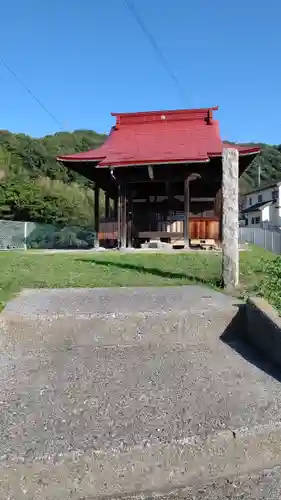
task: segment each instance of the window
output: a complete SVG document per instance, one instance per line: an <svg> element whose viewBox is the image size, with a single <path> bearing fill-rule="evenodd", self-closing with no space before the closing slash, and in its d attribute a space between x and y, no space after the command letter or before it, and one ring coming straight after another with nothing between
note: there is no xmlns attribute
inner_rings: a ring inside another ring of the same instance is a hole
<svg viewBox="0 0 281 500"><path fill-rule="evenodd" d="M260 193L260 195L258 195L258 203L261 203L263 201L263 197Z"/></svg>
<svg viewBox="0 0 281 500"><path fill-rule="evenodd" d="M277 201L279 196L278 189L274 189L272 192L272 199L273 201Z"/></svg>
<svg viewBox="0 0 281 500"><path fill-rule="evenodd" d="M252 204L252 198L250 196L249 201L249 206L253 205Z"/></svg>
<svg viewBox="0 0 281 500"><path fill-rule="evenodd" d="M260 219L261 221L260 217L252 217L251 222L251 224L260 224Z"/></svg>

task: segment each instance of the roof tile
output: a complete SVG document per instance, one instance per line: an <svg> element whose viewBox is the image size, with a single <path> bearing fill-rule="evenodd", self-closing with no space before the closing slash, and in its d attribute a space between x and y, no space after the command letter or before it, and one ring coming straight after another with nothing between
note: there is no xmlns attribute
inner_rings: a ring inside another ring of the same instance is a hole
<svg viewBox="0 0 281 500"><path fill-rule="evenodd" d="M213 111L219 108L207 108L209 109L164 111L141 113L113 114L116 118L116 126L112 128L110 135L102 146L94 150L76 154L57 157L60 162L79 162L83 161L96 162L99 167L155 164L189 162L208 162L209 158L222 155L223 146L239 148L240 154L258 153L260 149L238 146L231 144L223 143L220 137L218 121L212 119Z"/></svg>

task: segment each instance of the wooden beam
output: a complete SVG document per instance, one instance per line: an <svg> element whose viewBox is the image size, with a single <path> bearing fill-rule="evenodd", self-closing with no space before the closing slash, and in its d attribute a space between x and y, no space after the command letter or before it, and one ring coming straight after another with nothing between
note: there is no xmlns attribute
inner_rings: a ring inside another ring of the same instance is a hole
<svg viewBox="0 0 281 500"><path fill-rule="evenodd" d="M146 198L146 196L168 196L168 188L170 181L166 183L137 183L133 185L129 184L128 187L132 187L134 191L134 198ZM191 192L192 198L215 198L217 191L221 188L222 182L220 178L217 182L207 181L205 178L203 173L201 182L196 182L192 183L192 187ZM174 177L172 177L172 184L173 196L184 196L184 181L182 178L181 182L174 182Z"/></svg>
<svg viewBox="0 0 281 500"><path fill-rule="evenodd" d="M132 184L130 183L137 184L141 183L146 184L155 184L169 182L172 180L173 183L179 182L183 183L184 180L188 173L200 173L201 176L207 184L219 182L221 181L221 160L216 162L212 159L210 162L197 164L174 164L153 166L153 180L149 177L147 167L127 167L123 168L119 167L115 169L117 178L119 183Z"/></svg>
<svg viewBox="0 0 281 500"><path fill-rule="evenodd" d="M99 204L100 198L100 190L98 186L96 185L95 184L94 193L94 210L95 230L96 235L95 242L95 247L98 248L99 246L99 233L100 213L100 202Z"/></svg>
<svg viewBox="0 0 281 500"><path fill-rule="evenodd" d="M117 246L119 250L121 246L121 188L119 184L118 186L117 207Z"/></svg>
<svg viewBox="0 0 281 500"><path fill-rule="evenodd" d="M163 238L167 239L171 238L175 238L179 239L184 237L182 232L177 232L157 231L141 231L137 233L137 237L141 239L150 239L148 238L155 239Z"/></svg>
<svg viewBox="0 0 281 500"><path fill-rule="evenodd" d="M172 185L169 181L166 186L166 187L168 194L168 211L167 215L168 219L170 225L172 225L173 220L172 217L172 206L173 198Z"/></svg>
<svg viewBox="0 0 281 500"><path fill-rule="evenodd" d="M214 202L214 214L219 218L220 222L220 229L219 240L222 241L222 188L220 188L217 193Z"/></svg>
<svg viewBox="0 0 281 500"><path fill-rule="evenodd" d="M124 184L120 184L119 186L118 193L118 248L126 248L127 232L127 198L126 194L127 188Z"/></svg>
<svg viewBox="0 0 281 500"><path fill-rule="evenodd" d="M223 218L222 224L223 236L223 285L228 292L233 292L239 283L239 259L238 236L238 189L239 167L239 154L238 150L229 148L223 150L222 171L223 169L222 182L222 196Z"/></svg>
<svg viewBox="0 0 281 500"><path fill-rule="evenodd" d="M153 185L158 184L162 184L168 182L169 182L169 178L167 174L167 177L163 177L165 176L155 178L152 180L149 178L134 178L134 177L126 179L123 181L127 184L136 184L134 185L143 184L151 184ZM216 184L220 181L220 177L218 173L214 172L212 176L210 172L204 173L206 172L202 172L202 178L207 181L206 182L211 184L212 183ZM172 178L173 178L173 183L181 183L184 179L186 174L178 175L175 172Z"/></svg>
<svg viewBox="0 0 281 500"><path fill-rule="evenodd" d="M123 207L122 214L122 235L121 246L122 248L126 248L127 240L127 187L128 186L124 185L122 187L122 209Z"/></svg>
<svg viewBox="0 0 281 500"><path fill-rule="evenodd" d="M110 216L110 198L108 194L109 193L105 193L105 217L107 220Z"/></svg>
<svg viewBox="0 0 281 500"><path fill-rule="evenodd" d="M131 189L128 189L127 195L128 199L128 203L127 226L127 242L128 248L132 248L133 228L133 208L132 197L132 193Z"/></svg>
<svg viewBox="0 0 281 500"><path fill-rule="evenodd" d="M184 246L185 248L189 248L189 207L190 203L189 196L189 181L187 177L184 181L184 232Z"/></svg>
<svg viewBox="0 0 281 500"><path fill-rule="evenodd" d="M116 220L118 217L118 194L115 198L114 196L113 203L113 216Z"/></svg>

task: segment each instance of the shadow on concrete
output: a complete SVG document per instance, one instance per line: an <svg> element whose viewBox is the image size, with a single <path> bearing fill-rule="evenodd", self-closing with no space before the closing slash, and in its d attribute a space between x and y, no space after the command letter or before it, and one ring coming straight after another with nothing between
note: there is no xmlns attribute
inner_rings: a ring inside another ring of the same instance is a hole
<svg viewBox="0 0 281 500"><path fill-rule="evenodd" d="M281 383L281 370L269 362L254 348L247 343L246 330L247 326L246 319L246 305L242 304L239 304L237 313L219 339L228 345L246 360L260 369L274 378Z"/></svg>
<svg viewBox="0 0 281 500"><path fill-rule="evenodd" d="M148 267L140 265L135 265L130 263L120 262L116 262L108 260L104 260L98 259L99 260L92 259L94 264L100 266L120 268L120 269L137 271L139 273L154 275L155 276L170 279L182 279L187 280L193 283L204 284L218 288L221 287L221 280L215 278L207 280L202 277L187 274L187 273L165 271L160 269ZM91 261L91 259L82 259L78 258L75 260L83 263Z"/></svg>

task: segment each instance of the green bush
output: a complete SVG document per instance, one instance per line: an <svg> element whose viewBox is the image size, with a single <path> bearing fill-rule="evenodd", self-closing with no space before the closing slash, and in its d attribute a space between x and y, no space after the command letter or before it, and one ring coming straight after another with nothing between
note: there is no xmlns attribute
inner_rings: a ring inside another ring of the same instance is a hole
<svg viewBox="0 0 281 500"><path fill-rule="evenodd" d="M263 296L269 303L277 309L281 315L281 257L277 257L277 258L267 263L265 269L266 278L262 281L259 294Z"/></svg>
<svg viewBox="0 0 281 500"><path fill-rule="evenodd" d="M72 226L63 226L43 224L37 224L32 232L28 236L26 242L27 244L27 248L40 249L89 249L94 247L95 241L95 232L90 228L84 228Z"/></svg>

